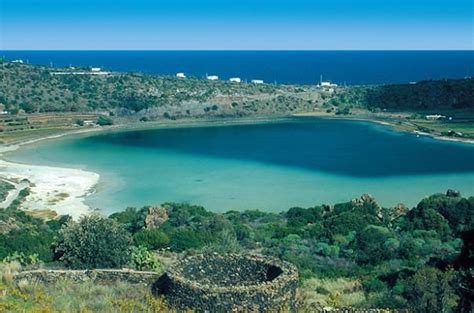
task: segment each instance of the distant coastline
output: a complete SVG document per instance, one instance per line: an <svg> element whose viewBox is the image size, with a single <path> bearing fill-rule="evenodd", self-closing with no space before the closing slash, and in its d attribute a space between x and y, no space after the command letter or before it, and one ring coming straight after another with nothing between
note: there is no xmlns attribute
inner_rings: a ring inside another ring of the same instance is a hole
<svg viewBox="0 0 474 313"><path fill-rule="evenodd" d="M190 77L205 77L206 73L226 79L237 76L244 80L261 79L269 83L300 84L316 84L322 74L325 79L341 84L355 85L405 83L422 80L452 78L462 78L470 73L474 73L474 66L471 62L474 51L154 51L1 51L1 55L9 59L21 59L29 63L56 67L81 66L99 66L112 71L174 76L178 72L183 72ZM355 58L358 62L346 62ZM411 64L418 64L414 68ZM471 69L465 67L470 64Z"/></svg>

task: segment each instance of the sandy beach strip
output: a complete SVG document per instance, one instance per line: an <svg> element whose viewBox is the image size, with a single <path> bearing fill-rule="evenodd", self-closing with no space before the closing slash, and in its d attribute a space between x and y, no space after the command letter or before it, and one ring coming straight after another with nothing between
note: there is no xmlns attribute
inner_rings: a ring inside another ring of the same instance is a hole
<svg viewBox="0 0 474 313"><path fill-rule="evenodd" d="M84 202L85 198L88 194L92 193L99 180L99 175L95 173L77 169L44 166L30 165L8 162L0 159L0 177L10 181L20 181L26 178L29 182L30 193L25 199L20 208L26 210L52 210L61 215L69 215L76 219L80 216L87 213L91 210Z"/></svg>

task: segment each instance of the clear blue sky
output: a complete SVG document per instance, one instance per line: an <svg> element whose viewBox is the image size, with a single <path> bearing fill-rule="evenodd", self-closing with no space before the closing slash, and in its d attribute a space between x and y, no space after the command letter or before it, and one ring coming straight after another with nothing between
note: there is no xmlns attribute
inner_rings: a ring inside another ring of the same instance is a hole
<svg viewBox="0 0 474 313"><path fill-rule="evenodd" d="M143 49L170 50L252 50L269 49L292 50L306 49L317 50L360 49L364 50L379 49L456 49L473 50L473 0L165 0L0 0L0 50L29 49L120 49L124 50Z"/></svg>

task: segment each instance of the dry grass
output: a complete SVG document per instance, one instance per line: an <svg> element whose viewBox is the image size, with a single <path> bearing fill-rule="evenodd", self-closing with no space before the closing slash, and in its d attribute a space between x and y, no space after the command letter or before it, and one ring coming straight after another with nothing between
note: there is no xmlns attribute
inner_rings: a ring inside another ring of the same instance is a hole
<svg viewBox="0 0 474 313"><path fill-rule="evenodd" d="M43 209L41 210L25 210L25 213L30 216L46 220L51 220L57 218L58 216L57 212L54 211L49 209Z"/></svg>
<svg viewBox="0 0 474 313"><path fill-rule="evenodd" d="M300 294L303 302L310 306L316 304L323 307L353 307L365 301L365 297L360 281L341 278L330 280L313 278L305 281L304 282L300 290Z"/></svg>
<svg viewBox="0 0 474 313"><path fill-rule="evenodd" d="M157 298L152 295L149 286L132 284L121 282L108 285L100 285L91 281L86 281L78 283L67 280L63 280L53 284L45 284L25 279L15 281L14 276L21 268L18 262L0 263L1 278L0 287L0 312L103 312L107 313L124 312L130 313L135 312L159 312L168 313L177 311L168 307L161 298Z"/></svg>

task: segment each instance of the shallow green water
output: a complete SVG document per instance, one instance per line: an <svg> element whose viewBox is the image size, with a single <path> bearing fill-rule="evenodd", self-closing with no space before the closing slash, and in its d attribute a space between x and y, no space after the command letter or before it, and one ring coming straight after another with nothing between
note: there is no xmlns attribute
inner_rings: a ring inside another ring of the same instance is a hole
<svg viewBox="0 0 474 313"><path fill-rule="evenodd" d="M407 134L393 132L384 127L364 122L299 118L276 123L232 126L145 130L97 134L63 139L26 147L8 157L15 161L81 168L99 173L101 177L97 193L87 198L89 204L108 213L129 207L173 201L199 204L215 211L254 209L280 211L295 206L304 206L345 201L369 192L387 207L401 202L413 206L424 196L451 188L460 190L466 195L474 195L474 145L443 142Z"/></svg>

